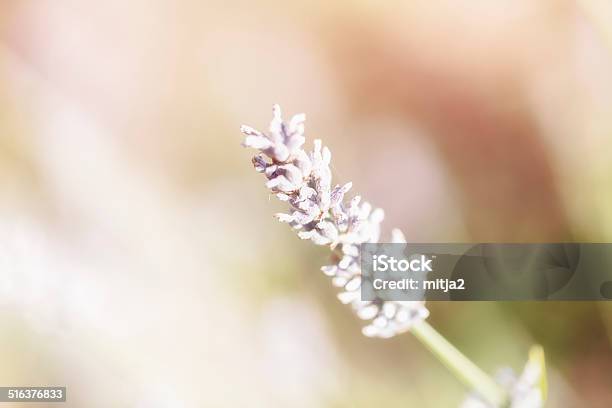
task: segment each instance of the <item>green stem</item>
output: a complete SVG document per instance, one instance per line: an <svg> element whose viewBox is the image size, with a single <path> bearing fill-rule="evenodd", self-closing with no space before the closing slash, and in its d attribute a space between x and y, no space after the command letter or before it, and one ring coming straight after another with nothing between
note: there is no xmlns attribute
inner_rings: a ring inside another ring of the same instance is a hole
<svg viewBox="0 0 612 408"><path fill-rule="evenodd" d="M411 331L445 366L467 386L477 392L490 403L495 407L502 407L506 405L508 400L507 393L484 372L458 350L433 328L427 322L423 321L413 326Z"/></svg>

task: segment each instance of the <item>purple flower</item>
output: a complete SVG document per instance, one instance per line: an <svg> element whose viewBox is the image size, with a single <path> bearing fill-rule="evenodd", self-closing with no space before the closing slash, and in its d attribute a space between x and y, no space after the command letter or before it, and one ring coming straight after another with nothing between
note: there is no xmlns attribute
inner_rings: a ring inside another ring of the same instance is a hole
<svg viewBox="0 0 612 408"><path fill-rule="evenodd" d="M351 189L352 183L333 186L330 166L331 152L320 140L314 140L314 151L308 152L302 148L305 142L304 131L305 114L297 114L287 123L283 122L280 107L276 104L273 109L273 117L267 134L243 125L240 130L246 136L243 145L261 151L252 159L256 171L264 174L268 180L266 185L280 200L288 203L290 207L288 213L275 214L279 221L287 223L295 230L300 238L310 240L316 244L329 246L337 255L338 263L321 267L322 271L332 279L332 285L343 289L337 296L342 303L351 305L359 318L371 322L361 330L365 336L388 338L409 330L413 324L427 318L429 313L422 301L385 301L379 298L372 301L362 301L360 296L361 280L361 269L359 264L360 244L378 242L380 238L380 225L384 217L382 209L374 209L357 195L346 202L345 196ZM403 234L398 230L392 232L392 243L405 242Z"/></svg>

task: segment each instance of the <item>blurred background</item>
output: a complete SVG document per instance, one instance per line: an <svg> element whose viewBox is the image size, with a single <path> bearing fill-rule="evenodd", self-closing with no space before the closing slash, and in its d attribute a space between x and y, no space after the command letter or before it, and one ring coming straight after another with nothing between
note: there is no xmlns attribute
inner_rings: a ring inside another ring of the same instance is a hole
<svg viewBox="0 0 612 408"><path fill-rule="evenodd" d="M252 152L241 148L240 124L266 129L275 102L288 114L307 112L307 139L319 137L332 149L335 182L354 181L353 189L386 211L385 228L401 227L411 242L480 242L612 241L612 4L594 0L411 1L407 2L345 1L178 1L2 0L0 12L0 385L66 385L69 407L453 407L463 399L466 390L408 333L387 341L363 338L360 321L335 299L335 291L319 270L329 253L299 239L271 216L284 207L270 196L249 162ZM542 343L548 359L551 407L610 407L612 399L612 306L608 303L438 303L431 303L431 324L489 373L505 365L521 371L531 344Z"/></svg>

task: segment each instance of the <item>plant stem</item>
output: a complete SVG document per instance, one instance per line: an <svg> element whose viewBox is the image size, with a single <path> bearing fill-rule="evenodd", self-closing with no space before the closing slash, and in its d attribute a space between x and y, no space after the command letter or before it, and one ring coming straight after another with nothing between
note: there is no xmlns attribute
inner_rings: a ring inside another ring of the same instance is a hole
<svg viewBox="0 0 612 408"><path fill-rule="evenodd" d="M458 350L431 326L427 322L423 321L416 324L412 327L411 331L445 366L467 386L471 389L473 389L495 407L502 407L506 406L508 399L507 393L484 372Z"/></svg>

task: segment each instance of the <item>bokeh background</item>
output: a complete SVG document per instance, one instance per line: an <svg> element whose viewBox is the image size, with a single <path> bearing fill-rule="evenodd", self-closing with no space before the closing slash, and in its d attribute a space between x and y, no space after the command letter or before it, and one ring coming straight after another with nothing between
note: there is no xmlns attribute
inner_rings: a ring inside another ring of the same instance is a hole
<svg viewBox="0 0 612 408"><path fill-rule="evenodd" d="M327 252L299 239L271 216L283 206L270 197L250 163L251 152L241 148L240 124L266 128L273 103L281 103L286 113L307 112L307 137L321 137L331 149L336 182L354 181L354 189L386 211L385 227L400 227L412 242L469 242L612 241L612 3L594 0L412 1L408 2L324 1L2 0L0 14L0 385L67 385L69 407L449 407L458 405L466 391L409 333L390 340L365 339L360 333L361 323L335 299L335 290L317 268L327 261ZM549 369L551 407L609 407L612 403L612 306L604 303L472 303L431 303L431 324L489 373L504 365L521 370L531 344L544 345Z"/></svg>

